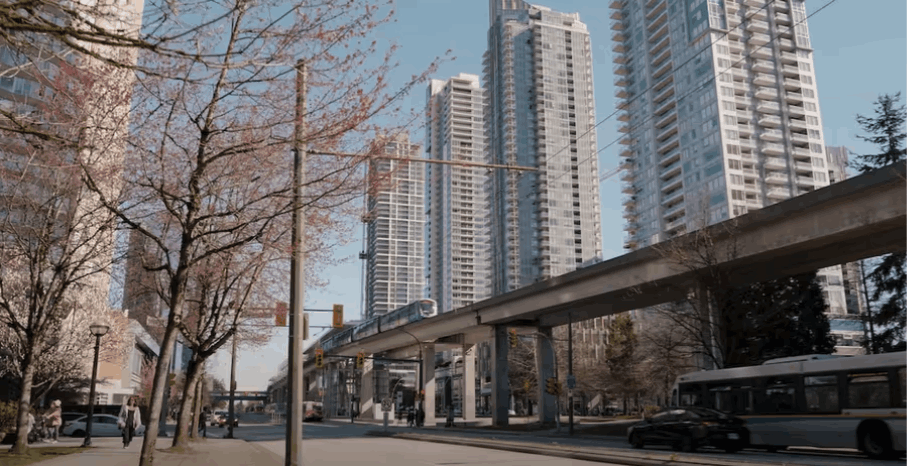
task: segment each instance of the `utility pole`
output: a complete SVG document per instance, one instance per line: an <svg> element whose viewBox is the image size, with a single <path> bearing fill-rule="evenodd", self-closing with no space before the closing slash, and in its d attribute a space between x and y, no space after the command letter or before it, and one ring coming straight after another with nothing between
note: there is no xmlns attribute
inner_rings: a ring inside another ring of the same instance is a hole
<svg viewBox="0 0 907 466"><path fill-rule="evenodd" d="M306 64L301 58L296 64L296 79L295 126L293 148L294 153L292 246L289 318L288 359L288 388L289 392L286 434L285 466L303 466L302 449L303 394L303 368L302 347L304 331L304 257L302 240L305 228L305 216L302 210L302 188L305 182L306 151L304 139L305 131L306 95Z"/></svg>
<svg viewBox="0 0 907 466"><path fill-rule="evenodd" d="M573 366L573 358L572 315L568 313L568 377L567 381L568 389L568 420L569 424L568 431L569 435L573 435L574 431L574 414L573 385L574 381Z"/></svg>
<svg viewBox="0 0 907 466"><path fill-rule="evenodd" d="M233 431L234 427L235 411L236 369L236 362L237 342L238 336L235 327L232 337L231 367L228 416L228 431L225 438L234 438Z"/></svg>

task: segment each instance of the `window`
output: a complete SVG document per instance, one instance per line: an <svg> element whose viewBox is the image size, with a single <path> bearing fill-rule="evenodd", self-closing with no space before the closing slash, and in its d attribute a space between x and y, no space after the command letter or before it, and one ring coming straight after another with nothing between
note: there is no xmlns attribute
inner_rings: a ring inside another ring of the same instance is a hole
<svg viewBox="0 0 907 466"><path fill-rule="evenodd" d="M764 389L756 392L756 412L768 414L777 413L790 413L796 411L795 395L796 391L795 377L777 377L767 381Z"/></svg>
<svg viewBox="0 0 907 466"><path fill-rule="evenodd" d="M810 125L818 125L818 118L814 116L806 116L806 122Z"/></svg>
<svg viewBox="0 0 907 466"><path fill-rule="evenodd" d="M817 111L817 105L814 103L810 102L806 102L805 101L804 106L807 111L813 111L813 112Z"/></svg>
<svg viewBox="0 0 907 466"><path fill-rule="evenodd" d="M848 374L848 407L853 408L885 408L890 407L890 398L888 374L885 372L877 372L873 373L854 373Z"/></svg>
<svg viewBox="0 0 907 466"><path fill-rule="evenodd" d="M743 176L741 175L733 174L729 174L730 178L731 184L740 185L744 184L743 183Z"/></svg>
<svg viewBox="0 0 907 466"><path fill-rule="evenodd" d="M740 146L731 144L727 144L726 148L727 150L727 154L739 155L740 153Z"/></svg>
<svg viewBox="0 0 907 466"><path fill-rule="evenodd" d="M732 169L741 169L741 162L738 160L732 159L728 159L728 167Z"/></svg>
<svg viewBox="0 0 907 466"><path fill-rule="evenodd" d="M799 62L798 65L799 65L799 69L805 71L811 71L811 66L809 63L803 62Z"/></svg>
<svg viewBox="0 0 907 466"><path fill-rule="evenodd" d="M803 96L809 98L814 98L815 96L815 91L814 91L811 89L804 88L802 91Z"/></svg>
<svg viewBox="0 0 907 466"><path fill-rule="evenodd" d="M839 405L837 379L837 375L820 375L818 376L810 376L804 377L804 387L807 412L827 413L839 411Z"/></svg>

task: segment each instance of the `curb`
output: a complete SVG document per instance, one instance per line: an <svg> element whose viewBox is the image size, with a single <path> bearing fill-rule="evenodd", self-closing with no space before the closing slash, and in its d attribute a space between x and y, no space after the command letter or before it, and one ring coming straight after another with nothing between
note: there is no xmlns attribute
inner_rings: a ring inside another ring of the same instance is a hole
<svg viewBox="0 0 907 466"><path fill-rule="evenodd" d="M758 462L742 460L731 463L726 459L699 457L691 457L686 454L664 454L653 452L643 452L635 454L647 455L647 458L640 458L630 451L601 448L594 452L589 450L583 452L575 451L572 447L553 445L541 445L529 443L519 443L507 441L467 438L454 438L435 435L406 433L396 433L377 431L368 431L367 435L396 438L408 440L457 445L499 450L596 462L618 464L629 466L653 466L674 465L697 466L765 466L773 465L784 466L807 466L800 463L793 463L786 461L779 463Z"/></svg>

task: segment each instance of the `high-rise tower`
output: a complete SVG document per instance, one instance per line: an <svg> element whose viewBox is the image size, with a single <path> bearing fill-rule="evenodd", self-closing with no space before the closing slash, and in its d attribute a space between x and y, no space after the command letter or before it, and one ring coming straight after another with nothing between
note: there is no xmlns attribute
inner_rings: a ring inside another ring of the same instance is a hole
<svg viewBox="0 0 907 466"><path fill-rule="evenodd" d="M488 235L486 217L488 211L484 191L486 169L444 164L430 164L426 167L427 271L428 297L437 301L441 313L465 306L488 297ZM426 130L425 153L428 158L456 162L482 162L484 158L483 94L478 75L462 74L447 80L431 80L427 92L427 113L429 120Z"/></svg>
<svg viewBox="0 0 907 466"><path fill-rule="evenodd" d="M829 185L820 111L804 0L611 0L611 22L619 114L624 175L624 203L628 235L625 247L632 250L714 223ZM824 283L831 316L847 313L840 265L818 271Z"/></svg>
<svg viewBox="0 0 907 466"><path fill-rule="evenodd" d="M423 298L425 245L424 238L424 189L425 178L424 163L387 159L372 159L369 168L370 187L367 202L368 211L367 221L366 318L386 313L419 299ZM382 142L385 154L400 157L419 159L421 148L418 144L412 144L404 133L394 138L387 138Z"/></svg>
<svg viewBox="0 0 907 466"><path fill-rule="evenodd" d="M600 211L590 35L577 14L565 14L517 0L491 0L487 51L484 58L486 160L490 163L535 167L537 171L494 170L488 180L492 268L491 275L492 295L498 295L538 281L572 271L601 255Z"/></svg>

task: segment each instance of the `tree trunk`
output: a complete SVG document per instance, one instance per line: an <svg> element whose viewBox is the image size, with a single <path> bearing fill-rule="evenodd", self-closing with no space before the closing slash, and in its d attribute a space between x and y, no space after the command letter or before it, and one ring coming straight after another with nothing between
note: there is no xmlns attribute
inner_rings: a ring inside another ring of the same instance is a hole
<svg viewBox="0 0 907 466"><path fill-rule="evenodd" d="M21 391L17 416L17 434L14 446L11 448L10 453L18 455L24 455L28 449L28 416L31 405L31 396L34 373L35 370L33 345L29 345L25 353L22 365L22 372Z"/></svg>
<svg viewBox="0 0 907 466"><path fill-rule="evenodd" d="M174 312L181 312L181 304L172 308L162 343L160 347L160 353L155 370L149 408L148 425L143 440L139 466L153 466L153 456L158 436L158 430L165 391L169 391L167 376L169 363L173 352L173 345L176 340L177 334Z"/></svg>
<svg viewBox="0 0 907 466"><path fill-rule="evenodd" d="M202 397L202 390L204 382L204 374L203 370L196 384L195 391L195 397L193 406L193 418L192 427L189 431L190 433L189 438L194 440L198 438L200 420L202 422L205 421L200 419L202 406L203 402Z"/></svg>
<svg viewBox="0 0 907 466"><path fill-rule="evenodd" d="M203 365L203 361L198 361L195 355L188 367L178 417L177 424L172 446L175 447L188 447L189 435L190 430L194 430L191 425L194 409L194 401L196 397L196 386L198 383Z"/></svg>

